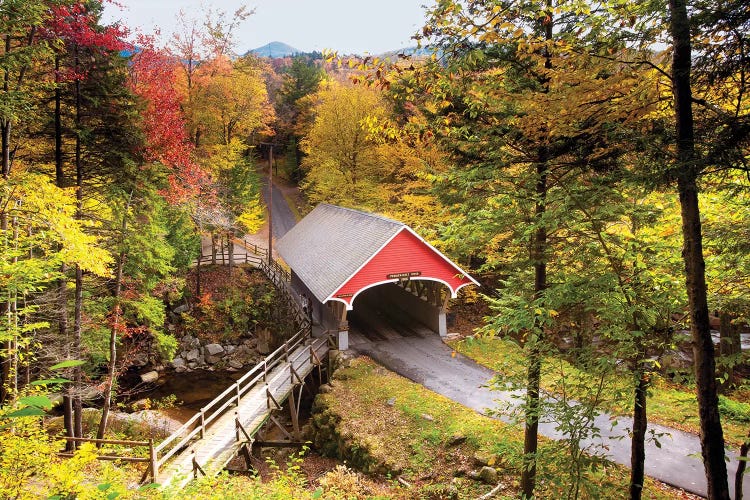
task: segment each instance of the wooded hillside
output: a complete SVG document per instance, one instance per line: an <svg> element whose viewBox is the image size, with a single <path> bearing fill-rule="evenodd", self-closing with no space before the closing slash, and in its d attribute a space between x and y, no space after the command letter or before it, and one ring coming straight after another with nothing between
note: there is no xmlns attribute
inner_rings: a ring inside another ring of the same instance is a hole
<svg viewBox="0 0 750 500"><path fill-rule="evenodd" d="M1 433L13 436L15 420L45 416L58 392L67 436L81 436L84 406L102 408L97 435L104 437L112 395L134 352L145 351L152 363L167 364L179 346L167 327L167 313L184 300L186 272L201 251L201 237L215 243L257 232L265 220L259 185L269 156L275 158L275 174L299 186L309 207L324 202L377 212L404 222L481 279L488 315L475 333L511 340L527 359L518 385L526 391L521 494L530 499L546 473L536 453L545 362L560 358L597 380L613 376L629 381L612 396L633 412L630 498L640 498L644 477L644 453L652 382L657 375L694 389L709 498L729 498L720 401L745 399L748 369L740 340L750 317L750 187L747 162L750 151L750 9L744 0L708 1L603 2L444 0L427 6L428 21L416 38L435 55L388 59L297 56L275 61L236 53L234 38L250 10L177 18L177 32L167 47L118 25L102 25L100 0L4 0L0 5L0 141L0 291ZM602 403L596 384L575 398L594 407ZM686 364L672 363L676 347L686 341L692 349Z"/></svg>

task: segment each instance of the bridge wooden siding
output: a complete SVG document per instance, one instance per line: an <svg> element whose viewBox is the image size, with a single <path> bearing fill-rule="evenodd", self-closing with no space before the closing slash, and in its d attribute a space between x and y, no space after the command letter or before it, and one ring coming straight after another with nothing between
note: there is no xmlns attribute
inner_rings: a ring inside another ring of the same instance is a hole
<svg viewBox="0 0 750 500"><path fill-rule="evenodd" d="M315 368L319 369L329 350L329 337L311 338L306 331L302 330L221 394L164 441L154 448L153 474L159 484L181 487L199 474L213 475L221 471L242 447L251 445L255 435L265 422L273 418L272 413L281 408L281 404L289 397L291 411L296 412L299 403L295 400L294 391Z"/></svg>

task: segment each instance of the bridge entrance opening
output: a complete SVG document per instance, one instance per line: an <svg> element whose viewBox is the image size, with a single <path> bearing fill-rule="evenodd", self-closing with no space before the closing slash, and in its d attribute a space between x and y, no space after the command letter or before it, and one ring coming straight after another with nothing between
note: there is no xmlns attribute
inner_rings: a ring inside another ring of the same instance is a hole
<svg viewBox="0 0 750 500"><path fill-rule="evenodd" d="M363 335L380 337L399 334L403 336L422 335L430 333L446 334L446 303L450 296L444 285L429 281L413 281L411 282L389 283L370 288L361 293L354 301L353 308L348 315L349 325L352 330L356 327Z"/></svg>

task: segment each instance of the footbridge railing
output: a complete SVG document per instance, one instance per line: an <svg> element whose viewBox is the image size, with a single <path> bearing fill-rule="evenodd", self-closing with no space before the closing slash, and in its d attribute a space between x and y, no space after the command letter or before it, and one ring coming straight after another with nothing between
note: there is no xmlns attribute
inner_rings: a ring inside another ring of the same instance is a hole
<svg viewBox="0 0 750 500"><path fill-rule="evenodd" d="M106 444L145 447L147 456L115 456L110 453L99 455L100 460L125 460L135 462L146 462L148 465L141 482L149 478L156 481L165 465L205 438L212 425L229 412L235 412L240 405L242 398L252 391L266 387L268 409L278 407L279 403L269 391L266 383L272 371L285 364L289 365L289 380L292 386L302 383L301 376L295 368L301 360L306 360L310 369L316 367L320 372L323 361L320 349L320 340L327 350L331 343L329 332L325 332L323 338L313 339L310 319L304 312L291 291L290 273L275 260L268 261L267 249L236 239L234 243L245 248L246 254L234 254L232 262L249 264L262 270L289 305L296 324L299 329L294 335L206 405L195 415L160 443L107 440L97 440L82 438L69 438L74 441L91 441L98 445ZM199 263L229 264L230 260L227 254L201 256ZM238 420L238 427L247 438L259 429L243 429ZM61 456L70 456L63 452Z"/></svg>
<svg viewBox="0 0 750 500"><path fill-rule="evenodd" d="M219 418L240 405L241 398L254 389L265 385L269 372L278 366L290 361L290 353L306 343L310 337L310 329L302 329L296 334L268 356L205 406L201 408L199 412L163 441L153 448L153 476L158 477L159 471L166 462L195 442L204 438L211 425ZM311 343L309 351L304 354L309 356L312 364L321 364ZM290 377L296 376L291 363Z"/></svg>

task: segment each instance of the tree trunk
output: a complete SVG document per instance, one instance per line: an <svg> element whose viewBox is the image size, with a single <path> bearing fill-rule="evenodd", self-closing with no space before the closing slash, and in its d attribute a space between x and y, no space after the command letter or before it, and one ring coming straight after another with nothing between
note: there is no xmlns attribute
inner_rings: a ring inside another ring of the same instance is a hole
<svg viewBox="0 0 750 500"><path fill-rule="evenodd" d="M700 171L696 163L693 117L692 110L690 25L685 0L669 0L670 26L673 43L672 81L674 94L678 165L676 171L681 209L683 240L683 252L693 348L700 427L700 437L709 499L728 499L729 495L723 436L719 413L715 366L714 348L710 333L709 315L705 277L705 263L703 258L701 225L698 198L697 177Z"/></svg>
<svg viewBox="0 0 750 500"><path fill-rule="evenodd" d="M641 364L635 371L637 377L634 396L633 421L633 431L631 443L631 465L630 488L630 500L641 500L645 473L645 438L647 430L647 392L649 385L649 379Z"/></svg>
<svg viewBox="0 0 750 500"><path fill-rule="evenodd" d="M524 462L521 478L521 487L524 497L532 498L534 494L536 475L536 455L538 447L538 430L540 406L540 384L542 357L541 345L544 340L543 324L535 325L528 357L527 389L525 417L524 450ZM534 293L535 302L541 300L547 287L546 251L547 241L547 231L542 222L546 207L548 167L546 161L547 153L543 150L540 156L542 161L537 165L537 182L536 191L537 199L535 209L535 221L538 226L534 235L532 251L532 258L535 272Z"/></svg>
<svg viewBox="0 0 750 500"><path fill-rule="evenodd" d="M73 412L72 396L70 392L70 388L68 388L63 396L63 420L67 438L68 437L76 437L75 434ZM76 443L73 441L66 441L65 450L68 451L72 451L76 449Z"/></svg>
<svg viewBox="0 0 750 500"><path fill-rule="evenodd" d="M0 384L0 403L4 403L14 397L9 388L10 379L12 371L11 369L12 361L12 340L9 339L0 346L2 356L0 359L1 369ZM7 288L3 291L5 296L0 298L0 322L5 318L9 321L9 312L11 292L10 288ZM0 224L4 234L8 229L8 218L7 213L3 212ZM8 331L10 329L8 324Z"/></svg>
<svg viewBox="0 0 750 500"><path fill-rule="evenodd" d="M10 158L10 134L12 125L10 120L4 120L0 128L2 139L2 167L3 177L7 179L10 174L10 169L11 165Z"/></svg>
<svg viewBox="0 0 750 500"><path fill-rule="evenodd" d="M80 220L84 217L82 211L83 203L82 189L83 185L83 173L81 135L81 89L80 80L75 81L75 97L76 113L75 120L76 126L75 149L76 191L76 218ZM78 361L82 356L82 318L83 296L83 275L81 267L76 264L75 271L74 319L73 346L73 354ZM79 365L74 370L74 383L75 391L73 399L74 421L75 437L82 437L82 414L83 410L82 399L82 369ZM79 64L78 51L77 45L74 49L75 67L77 72Z"/></svg>
<svg viewBox="0 0 750 500"><path fill-rule="evenodd" d="M83 291L83 275L81 267L76 265L75 291L73 348L75 359L80 360L82 357L82 313ZM74 383L75 391L73 400L75 437L83 437L82 426L82 419L83 407L82 400L83 378L82 368L79 365L74 368Z"/></svg>
<svg viewBox="0 0 750 500"><path fill-rule="evenodd" d="M96 437L98 439L104 439L111 405L112 391L115 382L116 372L117 352L116 348L117 344L117 333L121 316L119 304L116 304L114 314L115 314L114 323L111 329L109 343L109 356L108 381L107 379L102 411ZM121 279L121 272L118 268L118 273ZM98 443L96 447L101 447Z"/></svg>
<svg viewBox="0 0 750 500"><path fill-rule="evenodd" d="M231 277L234 265L234 233L230 231L227 236L228 259L229 273Z"/></svg>
<svg viewBox="0 0 750 500"><path fill-rule="evenodd" d="M9 396L6 383L9 377L9 362L8 355L10 348L9 342L3 342L0 346L0 404L5 403ZM4 233L8 228L8 215L4 210L0 216L0 229ZM1 162L2 164L2 176L4 180L7 180L9 173L6 167L6 159L3 154ZM0 299L0 317L7 315L7 302ZM0 130L4 139L4 122ZM11 291L7 290L5 292L9 295Z"/></svg>
<svg viewBox="0 0 750 500"><path fill-rule="evenodd" d="M56 80L55 95L55 108L54 123L55 145L55 150L54 154L55 162L56 186L60 188L65 188L63 164L62 123L62 114L61 103L62 99L59 79L60 61L59 55L55 59Z"/></svg>
<svg viewBox="0 0 750 500"><path fill-rule="evenodd" d="M10 149L11 123L10 119L3 119L0 125L1 146L0 147L0 152L2 168L2 174L5 179L9 178L11 165L10 162ZM10 92L10 75L8 71L4 71L3 84L3 91L7 96ZM11 36L7 33L4 38L4 53L7 54L11 52Z"/></svg>
<svg viewBox="0 0 750 500"><path fill-rule="evenodd" d="M532 343L528 360L526 406L524 441L524 462L521 475L521 489L524 497L533 499L536 480L536 456L538 448L538 427L540 415L540 384L542 359L541 345L544 340L544 328L542 324L534 324ZM537 226L532 241L531 257L535 271L534 290L534 301L538 304L543 297L547 284L546 252L547 248L547 231L543 221L546 210L546 200L548 188L548 161L549 151L543 145L539 150L539 156L536 168L536 195L534 221ZM546 11L543 26L546 41L551 41L553 37L553 13L551 0L545 0ZM545 68L552 69L551 55L545 47L543 54L545 58ZM546 76L541 80L545 94L549 89L549 81Z"/></svg>
<svg viewBox="0 0 750 500"><path fill-rule="evenodd" d="M125 252L121 251L118 257L113 295L115 302L113 314L115 315L113 324L110 330L109 347L109 356L108 379L106 385L102 410L99 426L97 432L97 439L103 439L106 431L111 403L113 385L114 387L117 372L116 368L117 358L117 337L120 326L121 312L119 299L122 288L124 267L126 256ZM132 196L132 190L126 204L120 230L122 245L127 229L128 212L131 204Z"/></svg>
<svg viewBox="0 0 750 500"><path fill-rule="evenodd" d="M199 254L198 261L196 268L196 297L200 300L201 292L201 263L203 255L202 250L202 246Z"/></svg>
<svg viewBox="0 0 750 500"><path fill-rule="evenodd" d="M735 500L742 500L743 496L743 479L746 469L748 452L750 449L750 433L742 445L741 444L738 464L735 476Z"/></svg>
<svg viewBox="0 0 750 500"><path fill-rule="evenodd" d="M212 256L211 263L212 265L216 265L217 261L217 240L218 238L216 233L212 231L211 235L212 251Z"/></svg>

